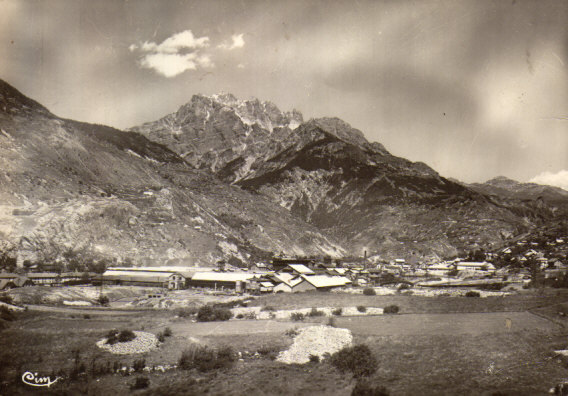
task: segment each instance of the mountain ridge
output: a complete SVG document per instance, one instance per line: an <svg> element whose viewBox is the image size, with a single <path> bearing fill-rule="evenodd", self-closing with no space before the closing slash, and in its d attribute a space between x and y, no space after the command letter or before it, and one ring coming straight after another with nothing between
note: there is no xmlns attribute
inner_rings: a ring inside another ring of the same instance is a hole
<svg viewBox="0 0 568 396"><path fill-rule="evenodd" d="M208 173L195 168L172 150L135 132L60 118L2 81L2 103L10 103L9 107L0 107L0 196L0 256L13 255L32 262L64 262L68 256L79 254L86 260L104 259L119 263L130 259L133 263L155 265L179 262L196 265L215 265L220 259L243 266L281 252L288 254L340 256L345 252L341 245L314 227L292 216L285 210L262 197L254 196L240 188L223 183Z"/></svg>
<svg viewBox="0 0 568 396"><path fill-rule="evenodd" d="M285 126L271 130L263 129L262 122L242 122L233 107L214 104L215 97L211 97L205 118L192 111L186 111L187 118L172 127L180 133L176 139L168 139L166 134L162 134L161 142L175 151L179 149L179 141L197 136L211 137L211 131L225 137L218 146L205 144L203 139L195 139L192 151L184 152L184 158L201 169L209 171L224 181L277 202L296 216L339 238L353 252L369 249L396 254L403 254L395 245L412 244L407 250L423 255L429 250L441 255L451 255L472 247L483 247L489 249L504 242L510 236L539 227L554 216L553 208L533 202L526 202L516 198L493 194L444 178L426 164L413 162L390 154L381 144L368 142L362 133L340 119L330 117L305 121L293 129ZM151 138L165 131L162 119L133 129ZM216 105L225 109L221 119L214 117ZM180 108L195 109L193 100ZM224 117L235 122L222 122ZM231 104L237 103L231 95Z"/></svg>

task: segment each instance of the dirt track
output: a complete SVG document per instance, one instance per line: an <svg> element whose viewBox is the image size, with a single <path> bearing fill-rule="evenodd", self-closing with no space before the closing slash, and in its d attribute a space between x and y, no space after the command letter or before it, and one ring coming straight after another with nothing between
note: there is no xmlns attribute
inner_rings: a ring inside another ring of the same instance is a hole
<svg viewBox="0 0 568 396"><path fill-rule="evenodd" d="M422 335L451 334L458 335L467 334L474 335L513 332L525 330L554 330L560 328L557 324L528 312L496 312L492 313L462 313L440 314L421 314L387 315L363 317L342 317L335 320L336 326L350 329L354 334L387 336L396 335Z"/></svg>

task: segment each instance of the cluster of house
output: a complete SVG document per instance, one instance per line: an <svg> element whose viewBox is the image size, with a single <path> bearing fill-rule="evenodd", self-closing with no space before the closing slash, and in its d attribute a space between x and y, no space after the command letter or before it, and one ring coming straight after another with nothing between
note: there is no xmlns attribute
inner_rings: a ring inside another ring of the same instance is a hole
<svg viewBox="0 0 568 396"><path fill-rule="evenodd" d="M0 272L0 290L5 290L20 287L39 285L55 286L79 284L84 283L90 283L91 278L96 275L92 273L70 272L59 273L51 272L28 273L24 275L20 274L4 272Z"/></svg>
<svg viewBox="0 0 568 396"><path fill-rule="evenodd" d="M113 267L106 270L98 280L106 284L163 287L173 290L188 288L208 288L218 290L233 289L239 292L298 292L312 290L328 290L351 285L352 281L344 275L346 270L342 268L328 269L316 271L301 263L292 263L281 266L277 265L270 270L262 265L251 270L215 271L210 268L188 267L141 267L135 268Z"/></svg>

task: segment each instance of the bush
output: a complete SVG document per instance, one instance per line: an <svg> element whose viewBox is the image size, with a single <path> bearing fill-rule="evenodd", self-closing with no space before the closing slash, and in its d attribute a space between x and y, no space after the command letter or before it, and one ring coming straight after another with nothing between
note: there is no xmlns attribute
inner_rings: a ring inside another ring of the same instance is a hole
<svg viewBox="0 0 568 396"><path fill-rule="evenodd" d="M340 307L335 309L332 312L333 315L337 316L341 316L342 314L342 308Z"/></svg>
<svg viewBox="0 0 568 396"><path fill-rule="evenodd" d="M238 319L243 319L244 317L245 316L241 313L240 313L235 317Z"/></svg>
<svg viewBox="0 0 568 396"><path fill-rule="evenodd" d="M92 317L88 314L84 314L83 317L83 319L89 319Z"/></svg>
<svg viewBox="0 0 568 396"><path fill-rule="evenodd" d="M130 330L123 330L119 332L118 330L114 329L108 332L106 336L107 340L106 343L111 345L115 344L119 342L126 342L134 340L137 336Z"/></svg>
<svg viewBox="0 0 568 396"><path fill-rule="evenodd" d="M308 314L309 317L317 317L324 316L325 314L323 311L317 310L314 306Z"/></svg>
<svg viewBox="0 0 568 396"><path fill-rule="evenodd" d="M200 307L197 313L197 320L201 322L218 321L227 321L233 316L231 311L227 308L214 307L207 305Z"/></svg>
<svg viewBox="0 0 568 396"><path fill-rule="evenodd" d="M158 341L162 343L165 342L165 337L163 333L158 333L157 337Z"/></svg>
<svg viewBox="0 0 568 396"><path fill-rule="evenodd" d="M186 318L191 317L196 314L197 314L198 310L196 308L192 307L190 308L178 308L176 311L177 316L182 318Z"/></svg>
<svg viewBox="0 0 568 396"><path fill-rule="evenodd" d="M142 372L146 366L146 365L145 359L139 359L134 361L133 366L132 366L135 372Z"/></svg>
<svg viewBox="0 0 568 396"><path fill-rule="evenodd" d="M293 312L290 316L293 321L303 321L304 319L304 314L300 312Z"/></svg>
<svg viewBox="0 0 568 396"><path fill-rule="evenodd" d="M310 354L309 357L309 362L315 363L319 363L320 362L320 358L319 355Z"/></svg>
<svg viewBox="0 0 568 396"><path fill-rule="evenodd" d="M118 335L118 342L128 342L133 340L137 337L136 336L133 331L129 330L122 330Z"/></svg>
<svg viewBox="0 0 568 396"><path fill-rule="evenodd" d="M0 319L7 321L11 321L15 320L15 315L8 307L4 306L0 306Z"/></svg>
<svg viewBox="0 0 568 396"><path fill-rule="evenodd" d="M294 337L298 335L299 333L297 329L295 328L293 329L289 329L285 331L285 335L290 337Z"/></svg>
<svg viewBox="0 0 568 396"><path fill-rule="evenodd" d="M367 308L365 306L359 305L358 307L357 305L357 310L362 313L366 312Z"/></svg>
<svg viewBox="0 0 568 396"><path fill-rule="evenodd" d="M130 390L135 390L148 388L150 383L150 382L149 378L145 377L137 377L134 383L130 385Z"/></svg>
<svg viewBox="0 0 568 396"><path fill-rule="evenodd" d="M480 297L480 293L476 291L468 291L467 293L466 291L465 297Z"/></svg>
<svg viewBox="0 0 568 396"><path fill-rule="evenodd" d="M276 308L272 306L263 306L261 309L261 311L268 311L272 312L276 311Z"/></svg>
<svg viewBox="0 0 568 396"><path fill-rule="evenodd" d="M280 352L282 348L280 346L276 345L271 345L265 344L258 348L257 351L261 356L269 358L272 360L275 360Z"/></svg>
<svg viewBox="0 0 568 396"><path fill-rule="evenodd" d="M5 293L1 293L0 296L0 302L1 302L12 305L14 304L13 299L12 297Z"/></svg>
<svg viewBox="0 0 568 396"><path fill-rule="evenodd" d="M109 305L110 301L108 297L109 296L104 295L100 295L97 301L100 305L107 306Z"/></svg>
<svg viewBox="0 0 568 396"><path fill-rule="evenodd" d="M163 332L163 334L165 337L169 337L173 335L173 333L171 329L172 328L166 327Z"/></svg>
<svg viewBox="0 0 568 396"><path fill-rule="evenodd" d="M398 288L398 291L401 291L410 289L410 285L406 283L401 284Z"/></svg>
<svg viewBox="0 0 568 396"><path fill-rule="evenodd" d="M377 370L378 362L367 345L356 345L351 347L346 347L333 354L330 359L330 363L335 367L342 372L351 372L354 377L358 378L371 375Z"/></svg>
<svg viewBox="0 0 568 396"><path fill-rule="evenodd" d="M192 344L190 347L184 350L178 362L178 366L182 369L187 370L195 369L204 372L227 367L230 367L236 359L236 355L231 347L223 347L216 350L203 345Z"/></svg>
<svg viewBox="0 0 568 396"><path fill-rule="evenodd" d="M399 307L396 305L388 305L390 306L386 306L383 310L383 313L388 314L395 314L399 312Z"/></svg>
<svg viewBox="0 0 568 396"><path fill-rule="evenodd" d="M373 288L368 287L363 290L363 294L368 296L372 296L376 295L376 292L374 288Z"/></svg>
<svg viewBox="0 0 568 396"><path fill-rule="evenodd" d="M385 387L378 385L371 385L368 381L358 380L355 386L352 391L351 396L389 396L389 392Z"/></svg>

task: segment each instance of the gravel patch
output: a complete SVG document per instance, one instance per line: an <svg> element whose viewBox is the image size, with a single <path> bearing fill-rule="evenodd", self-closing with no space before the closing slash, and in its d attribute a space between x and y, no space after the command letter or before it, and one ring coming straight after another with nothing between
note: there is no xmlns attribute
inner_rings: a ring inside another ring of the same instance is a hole
<svg viewBox="0 0 568 396"><path fill-rule="evenodd" d="M154 334L138 331L133 331L136 336L134 340L126 342L119 342L112 345L106 343L107 339L106 338L101 340L96 343L98 347L106 350L114 354L126 354L145 353L157 347L159 342Z"/></svg>
<svg viewBox="0 0 568 396"><path fill-rule="evenodd" d="M298 334L294 339L293 345L287 350L280 353L276 360L283 363L290 364L304 364L309 362L310 355L315 355L321 358L327 353L332 354L351 344L353 339L351 333L348 329L336 328L328 326L311 326L298 330Z"/></svg>

